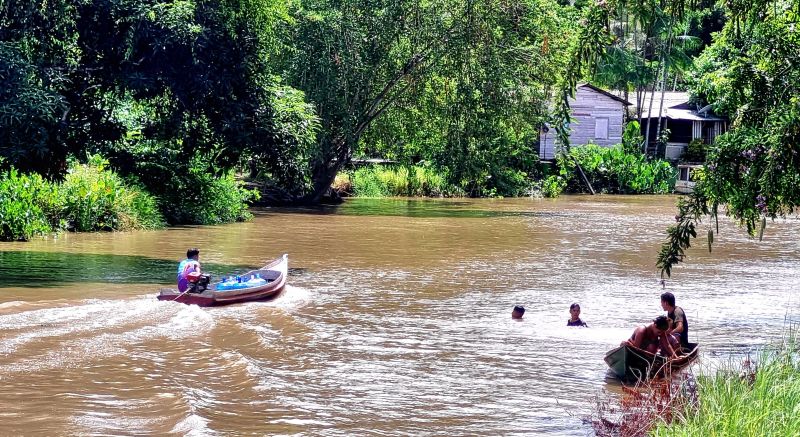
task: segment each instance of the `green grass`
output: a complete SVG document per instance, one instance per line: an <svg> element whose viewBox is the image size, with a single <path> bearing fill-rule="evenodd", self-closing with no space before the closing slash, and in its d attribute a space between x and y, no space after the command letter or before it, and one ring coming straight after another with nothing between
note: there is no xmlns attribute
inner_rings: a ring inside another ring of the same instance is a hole
<svg viewBox="0 0 800 437"><path fill-rule="evenodd" d="M397 196L420 197L448 197L461 195L461 190L447 182L446 176L432 168L420 166L372 166L360 168L351 173L347 182L340 180L340 184L346 183L356 197L390 197Z"/></svg>
<svg viewBox="0 0 800 437"><path fill-rule="evenodd" d="M698 401L669 424L662 423L651 431L651 435L661 437L694 436L800 436L800 350L797 343L792 340L783 344L780 348L762 352L755 364L747 360L742 364L729 364L718 370L714 374L697 378Z"/></svg>

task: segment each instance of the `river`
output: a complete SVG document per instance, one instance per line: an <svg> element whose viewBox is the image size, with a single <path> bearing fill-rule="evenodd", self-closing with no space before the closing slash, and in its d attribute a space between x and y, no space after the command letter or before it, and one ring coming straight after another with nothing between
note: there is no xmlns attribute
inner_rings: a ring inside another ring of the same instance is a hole
<svg viewBox="0 0 800 437"><path fill-rule="evenodd" d="M582 421L598 392L617 388L602 359L604 353L660 312L660 287L655 255L676 212L674 196L567 196L557 199L351 200L338 207L256 210L254 221L237 224L124 233L67 234L25 243L0 243L0 435L412 435L585 435L592 430ZM769 221L762 243L753 239L724 217L711 254L702 237L689 252L689 263L677 267L667 285L689 317L691 340L702 343L702 368L782 337L787 318L799 315L800 220ZM177 263L191 246L199 247L204 268L217 276L256 267L286 252L290 258L289 287L276 300L208 309L155 300L156 289L172 282ZM568 307L578 301L589 328L567 328ZM509 318L515 303L528 309L521 322Z"/></svg>

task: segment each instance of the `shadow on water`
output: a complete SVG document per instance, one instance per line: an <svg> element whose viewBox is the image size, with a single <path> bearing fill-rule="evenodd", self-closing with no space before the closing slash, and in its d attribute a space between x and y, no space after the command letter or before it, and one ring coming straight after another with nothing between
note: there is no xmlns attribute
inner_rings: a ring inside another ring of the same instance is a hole
<svg viewBox="0 0 800 437"><path fill-rule="evenodd" d="M161 284L174 282L178 264L173 260L154 259L141 256L52 252L14 251L0 251L0 288L19 287L54 287L71 283L89 282L96 283L140 284L145 283ZM202 263L203 269L216 277L221 275L236 274L251 270L255 266Z"/></svg>
<svg viewBox="0 0 800 437"><path fill-rule="evenodd" d="M480 209L474 209L475 204L467 201L439 200L431 199L356 198L350 199L339 205L325 205L290 208L270 208L264 212L281 212L326 215L375 216L393 216L423 218L483 218L506 217L561 217L574 216L575 214L553 211L511 211Z"/></svg>

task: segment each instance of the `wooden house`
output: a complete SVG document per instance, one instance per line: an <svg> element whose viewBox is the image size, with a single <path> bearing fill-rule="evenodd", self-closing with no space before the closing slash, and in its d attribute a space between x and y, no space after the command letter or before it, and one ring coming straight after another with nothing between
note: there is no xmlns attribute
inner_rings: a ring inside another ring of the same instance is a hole
<svg viewBox="0 0 800 437"><path fill-rule="evenodd" d="M621 143L622 138L623 126L626 109L631 103L623 98L589 84L579 84L576 90L575 98L568 101L575 121L571 124L570 145L596 144L602 146L611 146ZM541 160L550 160L554 158L557 150L557 135L554 129L544 125L540 133L539 154Z"/></svg>
<svg viewBox="0 0 800 437"><path fill-rule="evenodd" d="M711 112L710 105L702 108L690 103L688 93L682 92L664 92L664 105L660 109L662 130L669 129L669 135L665 146L659 150L656 137L658 126L659 108L661 104L661 93L656 92L654 96L648 93L642 103L642 117L641 122L642 136L646 135L648 127L648 119L650 133L647 148L647 154L672 160L679 160L691 141L699 138L706 144L712 144L716 137L728 130L728 120ZM650 98L654 99L651 106Z"/></svg>

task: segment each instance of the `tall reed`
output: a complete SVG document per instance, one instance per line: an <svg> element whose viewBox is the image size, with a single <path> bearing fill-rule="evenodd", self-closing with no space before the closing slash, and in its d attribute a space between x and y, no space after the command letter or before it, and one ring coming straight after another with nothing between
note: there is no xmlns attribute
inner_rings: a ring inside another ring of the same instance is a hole
<svg viewBox="0 0 800 437"><path fill-rule="evenodd" d="M631 388L623 387L622 397L605 392L597 397L592 413L586 419L599 437L658 437L745 436L750 437L773 436L800 436L800 348L790 327L786 339L779 344L762 349L754 359L747 358L739 362L730 361L709 373L696 376L684 373L667 380L647 380Z"/></svg>
<svg viewBox="0 0 800 437"><path fill-rule="evenodd" d="M352 193L358 197L385 197L398 196L421 197L445 197L462 195L462 191L447 182L446 175L433 168L425 166L373 166L360 168L351 173L347 181L342 178L339 182L340 186L346 186L352 189Z"/></svg>
<svg viewBox="0 0 800 437"><path fill-rule="evenodd" d="M727 364L711 375L698 377L698 396L700 401L694 407L683 410L671 423L662 422L650 433L657 437L694 436L800 436L800 350L793 336L777 347L765 349L758 354L757 360L746 359L740 364Z"/></svg>

